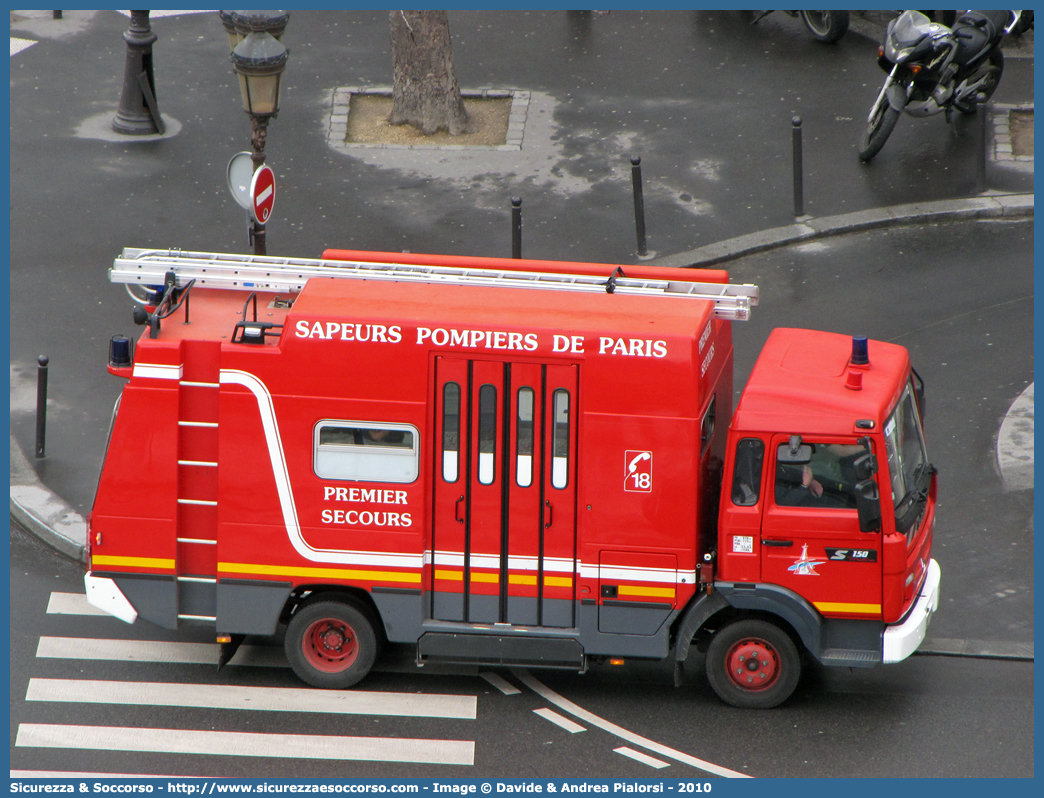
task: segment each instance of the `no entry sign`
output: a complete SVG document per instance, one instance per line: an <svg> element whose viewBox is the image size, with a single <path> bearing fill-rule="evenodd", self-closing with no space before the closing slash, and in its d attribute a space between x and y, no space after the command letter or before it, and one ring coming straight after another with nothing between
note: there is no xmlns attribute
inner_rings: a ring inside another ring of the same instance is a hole
<svg viewBox="0 0 1044 798"><path fill-rule="evenodd" d="M260 224L265 224L271 215L274 204L275 188L274 173L268 166L262 165L254 174L251 181L250 191L251 203L249 209L253 218Z"/></svg>

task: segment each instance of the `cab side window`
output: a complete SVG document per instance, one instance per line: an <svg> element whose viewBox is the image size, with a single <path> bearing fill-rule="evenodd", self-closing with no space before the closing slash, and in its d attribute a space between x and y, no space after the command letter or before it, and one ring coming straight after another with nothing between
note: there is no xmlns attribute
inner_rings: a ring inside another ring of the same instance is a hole
<svg viewBox="0 0 1044 798"><path fill-rule="evenodd" d="M765 444L758 438L747 438L741 440L737 443L731 497L733 504L740 506L754 506L760 498L760 492Z"/></svg>
<svg viewBox="0 0 1044 798"><path fill-rule="evenodd" d="M775 501L778 506L835 508L856 508L854 459L865 450L859 445L835 443L806 443L800 448L807 449L805 454L797 458L792 455L788 457L789 444L780 444L777 453L777 463L775 479Z"/></svg>

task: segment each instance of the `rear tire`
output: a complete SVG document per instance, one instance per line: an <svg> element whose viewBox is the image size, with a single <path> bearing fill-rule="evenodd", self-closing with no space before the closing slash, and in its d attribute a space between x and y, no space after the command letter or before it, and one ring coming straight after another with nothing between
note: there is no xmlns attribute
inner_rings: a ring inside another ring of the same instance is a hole
<svg viewBox="0 0 1044 798"><path fill-rule="evenodd" d="M868 123L859 145L859 158L865 162L870 160L881 150L894 129L901 113L892 108L887 101L883 101L876 115Z"/></svg>
<svg viewBox="0 0 1044 798"><path fill-rule="evenodd" d="M799 683L801 672L801 658L797 647L788 634L773 623L756 619L747 619L733 622L717 632L710 644L706 659L706 673L711 686L723 701L735 707L762 709L772 708L789 698Z"/></svg>
<svg viewBox="0 0 1044 798"><path fill-rule="evenodd" d="M818 41L826 43L833 43L842 38L849 28L850 15L848 10L836 11L800 11L799 15L809 30Z"/></svg>
<svg viewBox="0 0 1044 798"><path fill-rule="evenodd" d="M301 606L291 617L287 628L284 645L287 658L295 674L304 682L316 688L341 689L354 685L368 674L377 656L378 640L373 623L367 614L346 602L335 600L319 600Z"/></svg>

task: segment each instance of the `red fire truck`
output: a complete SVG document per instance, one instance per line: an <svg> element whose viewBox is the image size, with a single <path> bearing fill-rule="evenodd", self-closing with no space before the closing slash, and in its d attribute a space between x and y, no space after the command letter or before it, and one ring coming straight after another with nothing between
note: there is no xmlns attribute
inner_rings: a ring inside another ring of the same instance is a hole
<svg viewBox="0 0 1044 798"><path fill-rule="evenodd" d="M316 687L346 688L367 675L384 641L414 645L418 664L445 662L585 669L591 661L671 658L677 679L693 645L705 653L708 682L724 701L742 707L771 707L785 700L798 684L804 651L825 665L862 666L901 661L916 649L938 604L940 569L931 556L937 474L927 458L922 429L924 388L901 345L806 330L777 329L769 336L733 414L731 321L748 318L757 287L731 284L723 271L333 250L314 260L126 249L109 274L143 302L134 315L147 329L138 341L116 335L110 345L109 372L128 380L117 405L89 527L87 594L91 603L128 622L138 618L172 629L195 623L214 627L225 662L246 635L284 635L286 656L299 678Z"/></svg>

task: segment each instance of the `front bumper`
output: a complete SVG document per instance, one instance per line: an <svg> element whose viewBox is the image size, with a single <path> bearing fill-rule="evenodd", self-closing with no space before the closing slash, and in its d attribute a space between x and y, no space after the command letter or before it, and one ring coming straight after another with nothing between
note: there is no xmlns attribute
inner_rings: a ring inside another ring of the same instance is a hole
<svg viewBox="0 0 1044 798"><path fill-rule="evenodd" d="M905 619L897 624L887 626L883 634L882 662L886 664L899 662L907 658L917 649L924 639L932 616L939 606L939 592L941 576L941 568L933 558L929 563L926 576L917 600Z"/></svg>
<svg viewBox="0 0 1044 798"><path fill-rule="evenodd" d="M106 612L127 623L134 623L137 617L137 611L112 579L104 577L93 576L91 572L87 572L84 577L87 602L93 606Z"/></svg>

